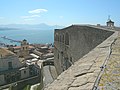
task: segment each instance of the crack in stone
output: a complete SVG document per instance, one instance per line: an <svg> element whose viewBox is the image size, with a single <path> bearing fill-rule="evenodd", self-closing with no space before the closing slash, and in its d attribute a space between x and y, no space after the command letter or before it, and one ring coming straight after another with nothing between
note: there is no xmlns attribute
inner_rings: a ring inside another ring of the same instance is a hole
<svg viewBox="0 0 120 90"><path fill-rule="evenodd" d="M97 47L100 48L106 48L110 46L104 46L102 47Z"/></svg>
<svg viewBox="0 0 120 90"><path fill-rule="evenodd" d="M77 79L74 78L73 80L68 86L67 90L71 87L71 84Z"/></svg>
<svg viewBox="0 0 120 90"><path fill-rule="evenodd" d="M77 77L87 74L87 72L82 73L74 76Z"/></svg>
<svg viewBox="0 0 120 90"><path fill-rule="evenodd" d="M88 74L89 73L93 73L95 71L92 71L88 72L84 72L80 74L74 76L77 77L82 76Z"/></svg>
<svg viewBox="0 0 120 90"><path fill-rule="evenodd" d="M87 84L88 83L90 82L86 82L80 85L72 86L70 87L79 87Z"/></svg>
<svg viewBox="0 0 120 90"><path fill-rule="evenodd" d="M68 88L73 87L78 87L83 86L89 83L94 83L92 82L86 82L80 85L72 86L71 86Z"/></svg>

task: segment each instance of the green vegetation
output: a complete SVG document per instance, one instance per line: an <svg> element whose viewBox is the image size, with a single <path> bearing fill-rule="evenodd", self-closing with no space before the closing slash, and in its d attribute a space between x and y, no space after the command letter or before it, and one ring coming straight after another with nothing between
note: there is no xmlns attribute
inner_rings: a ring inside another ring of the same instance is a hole
<svg viewBox="0 0 120 90"><path fill-rule="evenodd" d="M14 90L12 88L12 84L9 88L9 90Z"/></svg>
<svg viewBox="0 0 120 90"><path fill-rule="evenodd" d="M30 87L32 86L28 85L22 90L30 90Z"/></svg>

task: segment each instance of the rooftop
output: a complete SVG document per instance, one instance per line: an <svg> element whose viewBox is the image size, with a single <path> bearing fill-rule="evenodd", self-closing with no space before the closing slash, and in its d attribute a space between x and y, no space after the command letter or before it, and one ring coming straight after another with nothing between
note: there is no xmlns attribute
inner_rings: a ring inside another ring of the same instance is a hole
<svg viewBox="0 0 120 90"><path fill-rule="evenodd" d="M110 20L106 23L115 23L111 20Z"/></svg>
<svg viewBox="0 0 120 90"><path fill-rule="evenodd" d="M15 49L21 49L21 46L14 46L16 47L12 47ZM33 46L29 46L29 49L33 49L35 47Z"/></svg>
<svg viewBox="0 0 120 90"><path fill-rule="evenodd" d="M11 55L16 55L14 53L4 48L0 48L0 58L5 57Z"/></svg>
<svg viewBox="0 0 120 90"><path fill-rule="evenodd" d="M116 27L116 26L111 28L107 26L101 25L97 26L97 25L83 24L74 24L76 25L72 25L62 29L54 29L57 30L62 30L72 27L90 27L104 30L111 31L117 30L118 32L120 29L120 27Z"/></svg>

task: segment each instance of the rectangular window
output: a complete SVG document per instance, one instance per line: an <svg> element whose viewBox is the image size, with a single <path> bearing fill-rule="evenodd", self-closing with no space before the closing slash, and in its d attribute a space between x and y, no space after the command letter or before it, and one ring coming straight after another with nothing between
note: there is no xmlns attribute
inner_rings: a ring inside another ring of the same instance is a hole
<svg viewBox="0 0 120 90"><path fill-rule="evenodd" d="M8 69L12 69L13 67L12 66L12 62L8 62Z"/></svg>

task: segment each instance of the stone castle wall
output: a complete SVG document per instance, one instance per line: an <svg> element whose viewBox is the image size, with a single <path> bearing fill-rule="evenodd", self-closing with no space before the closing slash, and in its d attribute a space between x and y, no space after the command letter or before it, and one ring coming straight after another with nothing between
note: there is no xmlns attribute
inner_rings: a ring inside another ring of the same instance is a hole
<svg viewBox="0 0 120 90"><path fill-rule="evenodd" d="M58 74L59 74L70 67L75 62L86 54L93 49L98 45L101 43L111 35L114 33L111 31L103 30L99 28L96 28L88 26L83 26L73 25L71 26L63 29L57 30L55 30L55 51L54 49L55 64ZM66 37L66 33L67 35L69 37Z"/></svg>
<svg viewBox="0 0 120 90"><path fill-rule="evenodd" d="M103 71L109 61L110 58L112 54L111 48L113 51L117 50L116 55L117 53L116 58L120 58L119 57L118 52L120 50L114 49L116 48L110 46L113 46L115 44L118 48L119 46L119 40L117 43L116 39L118 38L118 32L116 31L115 33L105 40L100 44L98 45L87 54L82 57L82 58L77 61L67 70L60 74L56 80L52 83L46 87L45 88L44 90L99 90L97 89L103 90L103 89L99 89L101 88L101 83L106 80L108 84L105 85L107 85L111 83L111 81L108 82L108 80L104 74ZM103 72L104 78L102 75L102 80L99 85L100 78ZM118 87L114 90L118 90L119 87ZM106 72L110 74L112 72ZM111 90L109 89L105 89L106 90ZM100 34L104 34L106 33L102 33ZM111 78L111 79L113 78L109 77L107 78ZM102 88L104 87L105 83L103 86ZM117 62L116 65L118 66ZM119 59L117 59L118 62ZM114 83L116 82L114 81L113 81ZM117 81L116 84L118 84ZM110 84L109 86L111 87ZM116 66L115 68L117 68ZM98 87L100 86L100 88ZM96 36L97 38L97 35ZM115 52L114 53L115 55ZM111 61L110 62L111 64ZM109 68L109 65L108 66ZM114 75L114 72L113 73Z"/></svg>

